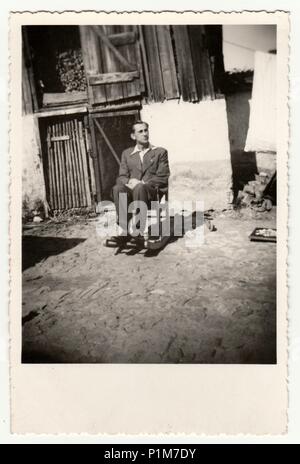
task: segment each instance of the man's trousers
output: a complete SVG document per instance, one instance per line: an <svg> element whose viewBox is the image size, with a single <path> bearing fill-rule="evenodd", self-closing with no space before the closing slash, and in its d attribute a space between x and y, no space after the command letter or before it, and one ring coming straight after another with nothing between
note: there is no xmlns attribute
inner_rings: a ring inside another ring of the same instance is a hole
<svg viewBox="0 0 300 464"><path fill-rule="evenodd" d="M123 184L118 184L113 187L113 197L116 208L117 217L117 221L119 225L127 235L129 220L131 219L131 215L128 211L128 207L131 202L136 201L143 201L148 209L151 205L151 201L157 200L157 191L154 186L149 184L139 183L132 190ZM146 214L140 214L139 219L140 221L139 228L142 235L146 226L147 216Z"/></svg>

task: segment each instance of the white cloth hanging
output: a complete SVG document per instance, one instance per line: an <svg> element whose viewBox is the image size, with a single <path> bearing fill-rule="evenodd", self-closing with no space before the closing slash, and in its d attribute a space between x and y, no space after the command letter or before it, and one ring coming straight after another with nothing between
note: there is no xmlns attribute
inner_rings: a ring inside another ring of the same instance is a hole
<svg viewBox="0 0 300 464"><path fill-rule="evenodd" d="M246 143L245 151L276 151L276 55L259 51L255 52L254 73L252 96L250 103L250 113L249 126Z"/></svg>

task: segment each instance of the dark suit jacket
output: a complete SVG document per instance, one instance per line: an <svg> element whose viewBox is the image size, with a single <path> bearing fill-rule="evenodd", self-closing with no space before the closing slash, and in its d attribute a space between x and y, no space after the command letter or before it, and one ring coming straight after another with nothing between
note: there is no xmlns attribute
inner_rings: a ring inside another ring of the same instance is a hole
<svg viewBox="0 0 300 464"><path fill-rule="evenodd" d="M168 179L170 174L167 150L161 147L155 147L150 149L143 157L143 163L141 163L140 154L137 152L133 154L134 146L123 151L121 159L121 163L117 183L126 184L130 178L135 178L143 181L161 189L167 188L168 184Z"/></svg>

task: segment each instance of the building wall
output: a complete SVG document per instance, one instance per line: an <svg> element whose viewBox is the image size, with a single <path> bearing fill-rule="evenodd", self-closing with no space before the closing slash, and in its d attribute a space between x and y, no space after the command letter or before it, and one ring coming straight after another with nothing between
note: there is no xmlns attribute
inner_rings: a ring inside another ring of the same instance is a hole
<svg viewBox="0 0 300 464"><path fill-rule="evenodd" d="M218 209L227 207L232 178L225 99L212 100L195 104L173 101L144 105L141 114L142 119L150 123L150 133L151 141L154 145L163 146L168 149L171 172L170 185L170 200L203 200L205 209L213 208ZM28 208L33 209L36 200L45 200L44 178L34 124L33 115L25 115L23 119L23 198Z"/></svg>
<svg viewBox="0 0 300 464"><path fill-rule="evenodd" d="M143 106L141 113L141 118L150 124L150 138L153 145L165 147L168 151L171 172L170 185L170 200L184 199L203 200L205 209L213 208L217 209L227 207L231 187L232 175L225 99L219 99L212 101L205 101L195 104L175 100L162 103L155 103Z"/></svg>
<svg viewBox="0 0 300 464"><path fill-rule="evenodd" d="M22 176L22 190L23 212L34 209L36 201L45 201L45 189L43 171L41 160L39 152L40 152L39 146L37 140L37 134L34 122L34 117L31 113L23 116L23 132L22 136L23 140Z"/></svg>

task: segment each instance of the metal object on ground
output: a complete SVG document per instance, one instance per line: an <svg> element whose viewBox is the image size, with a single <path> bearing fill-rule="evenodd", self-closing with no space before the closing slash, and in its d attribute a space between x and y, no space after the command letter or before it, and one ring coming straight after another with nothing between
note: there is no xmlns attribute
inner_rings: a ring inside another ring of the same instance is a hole
<svg viewBox="0 0 300 464"><path fill-rule="evenodd" d="M275 228L269 228L267 227L265 228L258 227L253 230L249 237L251 241L259 241L276 242L276 240L277 232Z"/></svg>

